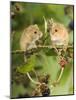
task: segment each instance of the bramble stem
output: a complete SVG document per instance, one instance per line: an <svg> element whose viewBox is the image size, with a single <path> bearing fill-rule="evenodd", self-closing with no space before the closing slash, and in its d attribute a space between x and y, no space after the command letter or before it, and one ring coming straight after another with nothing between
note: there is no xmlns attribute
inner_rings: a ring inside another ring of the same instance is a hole
<svg viewBox="0 0 76 100"><path fill-rule="evenodd" d="M38 80L38 77L36 72L33 68L33 71L35 75L37 80Z"/></svg>
<svg viewBox="0 0 76 100"><path fill-rule="evenodd" d="M43 45L39 45L35 48L31 48L34 49L41 48L45 48L54 49L54 47L49 45L47 45L49 46L45 45L41 46ZM17 53L23 53L27 51L21 50L15 50L10 53L14 54ZM68 46L68 50L69 49L73 48L73 46ZM61 47L57 47L57 49L63 48ZM28 50L29 51L32 49Z"/></svg>
<svg viewBox="0 0 76 100"><path fill-rule="evenodd" d="M60 74L58 78L55 82L56 83L51 84L50 88L51 86L51 90L54 86L55 85L56 86L59 82L60 81L64 71L64 68L62 68Z"/></svg>
<svg viewBox="0 0 76 100"><path fill-rule="evenodd" d="M35 84L41 84L41 83L33 80L28 72L26 73L31 82Z"/></svg>
<svg viewBox="0 0 76 100"><path fill-rule="evenodd" d="M60 81L64 71L64 68L62 68L59 76L57 80L57 83Z"/></svg>

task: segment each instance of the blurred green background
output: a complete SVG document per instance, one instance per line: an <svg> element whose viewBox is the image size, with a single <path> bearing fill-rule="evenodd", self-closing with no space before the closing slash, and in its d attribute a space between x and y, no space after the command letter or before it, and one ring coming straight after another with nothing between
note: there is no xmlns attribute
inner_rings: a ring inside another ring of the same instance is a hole
<svg viewBox="0 0 76 100"><path fill-rule="evenodd" d="M71 5L67 5L49 4L32 3L18 2L11 2L10 5L11 23L11 51L18 50L20 49L19 43L20 37L23 31L23 29L27 27L31 24L36 24L38 25L40 29L44 34L45 36L44 29L44 21L43 16L47 19L53 18L54 20L63 24L68 28L69 32L69 37L70 39L69 44L72 44L73 46L73 26L72 22L74 22L73 15L73 6ZM49 82L48 84L51 92L50 95L64 95L73 94L74 90L73 89L73 57L70 61L66 66L61 80L59 85L57 85L52 91L50 86L52 82L57 79L58 75L60 71L60 66L58 63L58 59L54 51L52 49L52 51L48 49L39 49L38 53L36 55L30 56L33 58L31 59L30 60L30 64L26 67L27 71L29 67L30 71L30 73L33 78L34 79L35 79L35 75L31 70L29 66L29 65L33 63L33 66L36 71L37 74L40 75L44 75L49 74L50 76ZM31 95L32 91L34 90L36 86L30 82L30 81L26 75L27 74L23 74L16 72L16 68L23 65L24 63L24 59L23 54L12 54L11 57L12 57L11 60L11 97L14 98L19 97L21 93L22 94L27 94ZM48 42L49 39L47 37L46 44L49 44L50 41ZM71 53L73 54L73 50ZM35 62L34 60L35 58Z"/></svg>

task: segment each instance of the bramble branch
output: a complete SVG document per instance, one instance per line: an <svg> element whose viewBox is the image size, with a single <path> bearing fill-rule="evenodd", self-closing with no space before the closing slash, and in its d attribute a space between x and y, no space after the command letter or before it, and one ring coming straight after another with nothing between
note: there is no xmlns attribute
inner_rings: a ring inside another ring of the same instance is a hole
<svg viewBox="0 0 76 100"><path fill-rule="evenodd" d="M30 53L31 53L31 50L35 51L39 48L45 48L54 49L54 47L52 46L47 45L49 46L47 46L43 45L45 46L39 45L35 48L31 48L33 49L28 50L25 52L24 50L15 50L11 52L12 54L19 53L28 53L26 52ZM73 46L68 46L67 50L68 49L73 49ZM61 49L63 47L57 47L57 49Z"/></svg>

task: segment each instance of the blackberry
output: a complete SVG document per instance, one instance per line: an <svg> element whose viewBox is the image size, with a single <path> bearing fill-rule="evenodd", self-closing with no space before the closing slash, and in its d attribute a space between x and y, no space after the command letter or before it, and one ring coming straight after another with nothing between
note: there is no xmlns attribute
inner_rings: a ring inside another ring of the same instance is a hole
<svg viewBox="0 0 76 100"><path fill-rule="evenodd" d="M48 73L46 76L39 76L39 82L48 84L48 83L50 76Z"/></svg>
<svg viewBox="0 0 76 100"><path fill-rule="evenodd" d="M66 59L61 59L59 63L61 67L65 67L65 66L68 62L67 63Z"/></svg>
<svg viewBox="0 0 76 100"><path fill-rule="evenodd" d="M50 89L48 88L43 91L42 92L42 96L49 96L50 94Z"/></svg>
<svg viewBox="0 0 76 100"><path fill-rule="evenodd" d="M69 23L68 27L72 30L74 30L74 21L73 20Z"/></svg>

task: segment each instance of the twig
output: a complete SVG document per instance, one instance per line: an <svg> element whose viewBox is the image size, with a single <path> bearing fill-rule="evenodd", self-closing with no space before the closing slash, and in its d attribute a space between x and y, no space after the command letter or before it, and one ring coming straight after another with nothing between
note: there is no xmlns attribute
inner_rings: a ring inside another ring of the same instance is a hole
<svg viewBox="0 0 76 100"><path fill-rule="evenodd" d="M53 48L55 47L48 45L49 46L45 45L41 46L43 45L39 45L35 48L32 49L43 48L55 49ZM27 52L27 51L21 50L15 50L11 52L12 54L17 53L23 53ZM73 48L73 46L68 46L68 50L69 49ZM57 47L57 49L61 49L63 47ZM29 51L33 50L31 49L29 50L27 50Z"/></svg>
<svg viewBox="0 0 76 100"><path fill-rule="evenodd" d="M49 45L45 45L41 46L43 45L38 45L37 48L45 48L54 49L54 47ZM61 46L59 47L57 47L57 49L61 49L63 47ZM69 47L68 45L68 48L72 48L74 47L70 45Z"/></svg>
<svg viewBox="0 0 76 100"><path fill-rule="evenodd" d="M60 81L62 77L64 70L64 68L62 68L58 78L55 82L52 83L50 87L51 87L51 89L57 85Z"/></svg>
<svg viewBox="0 0 76 100"><path fill-rule="evenodd" d="M38 80L37 72L36 72L34 68L33 71L35 75L37 80Z"/></svg>
<svg viewBox="0 0 76 100"><path fill-rule="evenodd" d="M24 53L26 51L20 50L15 50L11 52L12 54L15 53Z"/></svg>
<svg viewBox="0 0 76 100"><path fill-rule="evenodd" d="M32 79L29 73L27 71L27 75L31 82L35 84L39 84L40 86L41 83L36 81Z"/></svg>
<svg viewBox="0 0 76 100"><path fill-rule="evenodd" d="M60 81L64 71L64 68L62 68L59 76L56 82L58 83Z"/></svg>

